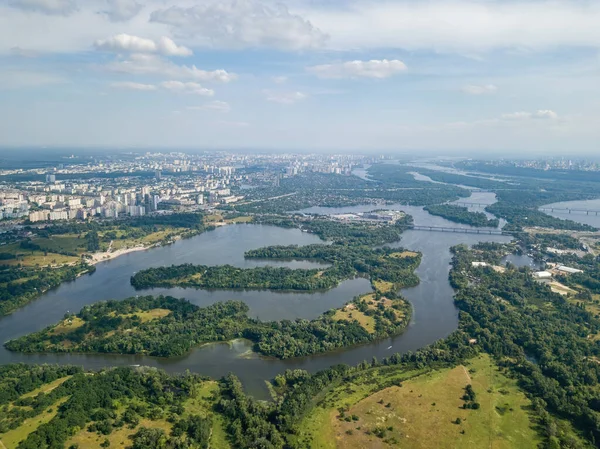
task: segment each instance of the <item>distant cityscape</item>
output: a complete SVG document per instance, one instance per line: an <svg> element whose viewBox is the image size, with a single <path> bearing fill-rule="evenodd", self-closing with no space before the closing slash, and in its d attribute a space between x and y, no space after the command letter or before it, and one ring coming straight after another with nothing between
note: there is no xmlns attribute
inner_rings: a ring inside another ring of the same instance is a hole
<svg viewBox="0 0 600 449"><path fill-rule="evenodd" d="M272 185L276 187L282 177L290 177L306 172L313 172L350 175L353 168L362 164L375 162L373 157L349 155L297 155L293 154L271 155L242 155L225 153L195 154L155 152L121 159L106 158L83 163L73 156L51 168L44 168L0 170L0 220L24 220L32 223L67 220L86 220L92 218L118 218L126 216L141 216L153 213L163 213L167 210L192 211L240 201L244 199L244 191L254 185Z"/></svg>

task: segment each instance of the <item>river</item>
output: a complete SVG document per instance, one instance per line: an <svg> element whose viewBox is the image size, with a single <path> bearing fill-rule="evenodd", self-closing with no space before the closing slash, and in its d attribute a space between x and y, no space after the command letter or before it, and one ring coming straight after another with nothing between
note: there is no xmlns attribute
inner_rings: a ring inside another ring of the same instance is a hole
<svg viewBox="0 0 600 449"><path fill-rule="evenodd" d="M189 289L156 289L137 293L129 284L129 277L135 272L148 267L185 263L216 265L227 263L242 267L270 264L304 268L322 265L304 261L269 262L245 260L243 254L246 250L269 245L294 244L303 245L321 242L316 236L297 230L258 225L230 225L160 248L127 254L116 259L98 264L96 272L60 286L9 316L0 318L0 341L5 341L43 328L60 320L66 311L79 311L83 305L106 299L120 299L137 294L167 294L178 297L184 297L201 306L228 299L244 300L249 306L251 315L264 320L292 319L299 317L311 319L329 309L341 306L355 296L370 291L369 281L359 278L342 282L338 287L325 292L303 293L259 291L212 291ZM449 247L461 243L472 244L482 241L508 242L510 237L470 234L417 231L409 230L403 234L401 242L390 244L422 252L423 258L417 273L422 282L417 287L406 289L401 293L412 303L414 309L412 322L402 335L365 345L320 355L284 361L263 358L251 353L249 343L244 341L205 345L182 357L165 359L144 356L93 354L19 354L0 349L0 364L13 362L78 364L93 369L109 366L146 365L158 367L171 372L191 371L218 378L232 371L240 378L248 391L258 397L268 397L264 381L287 369L303 368L313 372L338 363L355 364L373 357L382 358L394 353L417 349L447 336L457 328L458 315L452 299L453 292L447 280L451 258ZM431 215L419 207L392 205L388 208L403 210L412 215L416 224L468 228ZM339 208L310 208L303 212L328 213L357 212L371 210L373 205Z"/></svg>
<svg viewBox="0 0 600 449"><path fill-rule="evenodd" d="M554 203L541 206L544 208L543 212L556 218L567 219L592 226L600 229L600 214L595 216L595 213L586 214L585 212L580 212L574 211L570 213L567 211L559 211L557 210L553 211L547 210L548 208L565 209L583 209L600 211L600 199L596 199L592 200L584 200Z"/></svg>

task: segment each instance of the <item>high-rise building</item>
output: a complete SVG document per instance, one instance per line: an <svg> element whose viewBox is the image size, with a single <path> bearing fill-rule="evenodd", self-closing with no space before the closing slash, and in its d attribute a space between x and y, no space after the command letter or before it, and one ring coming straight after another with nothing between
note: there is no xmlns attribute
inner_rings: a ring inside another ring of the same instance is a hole
<svg viewBox="0 0 600 449"><path fill-rule="evenodd" d="M46 183L54 183L56 180L56 176L53 174L47 174L46 177Z"/></svg>

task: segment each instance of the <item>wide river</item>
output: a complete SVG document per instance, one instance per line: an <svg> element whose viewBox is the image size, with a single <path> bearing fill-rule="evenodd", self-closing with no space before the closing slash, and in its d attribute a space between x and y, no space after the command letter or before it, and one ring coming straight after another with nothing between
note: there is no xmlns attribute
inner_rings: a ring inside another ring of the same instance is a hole
<svg viewBox="0 0 600 449"><path fill-rule="evenodd" d="M107 299L121 299L138 294L167 294L178 297L184 297L201 306L229 299L240 299L249 305L251 315L264 320L303 318L312 319L329 309L339 307L357 295L370 291L369 281L360 278L343 282L336 288L325 292L301 293L258 291L214 291L187 289L155 289L142 292L135 291L129 284L129 278L135 272L150 267L190 262L210 265L229 264L245 267L268 264L296 267L313 267L319 264L304 261L262 262L244 260L244 251L262 246L292 244L304 245L321 242L316 236L298 230L256 225L229 225L165 247L127 254L116 259L98 264L96 272L60 286L9 316L0 318L0 343L39 330L60 320L66 311L78 312L84 305ZM508 242L510 237L493 235L415 231L404 232L400 242L390 244L422 252L423 258L417 273L421 281L417 287L406 289L401 293L411 302L414 310L412 322L402 335L369 344L320 355L283 361L263 358L251 353L249 343L242 341L205 345L182 357L167 359L129 355L37 354L33 355L12 353L0 346L0 364L15 362L77 364L91 369L109 366L138 365L154 366L173 372L191 371L217 378L231 372L237 375L250 393L263 398L268 397L264 381L287 369L301 368L313 372L338 363L354 364L376 357L380 359L394 353L417 349L445 337L457 328L458 314L453 302L453 291L448 282L451 257L449 247L461 243L472 244L482 241ZM404 210L413 216L416 224L468 228L428 214L419 207L392 205L390 209ZM373 205L338 208L310 208L304 212L329 214L373 210ZM495 202L494 194L479 193L478 201Z"/></svg>

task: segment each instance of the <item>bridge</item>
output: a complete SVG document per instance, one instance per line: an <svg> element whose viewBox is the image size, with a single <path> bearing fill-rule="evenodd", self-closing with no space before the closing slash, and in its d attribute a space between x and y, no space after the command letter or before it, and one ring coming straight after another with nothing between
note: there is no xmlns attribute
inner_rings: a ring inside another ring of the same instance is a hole
<svg viewBox="0 0 600 449"><path fill-rule="evenodd" d="M546 207L542 206L542 207L537 208L537 210L547 212L566 212L568 213L592 215L598 216L600 214L600 210L594 209L579 208L557 207ZM461 205L459 206L486 207L490 204L471 202L455 202L449 204Z"/></svg>
<svg viewBox="0 0 600 449"><path fill-rule="evenodd" d="M441 226L419 225L406 225L401 227L408 230L430 231L435 232L462 233L471 234L498 235L512 235L512 233L507 232L500 229L490 228L467 228L449 227Z"/></svg>
<svg viewBox="0 0 600 449"><path fill-rule="evenodd" d="M571 208L549 207L541 207L537 209L541 211L560 212L575 213L598 216L600 210L580 208Z"/></svg>

